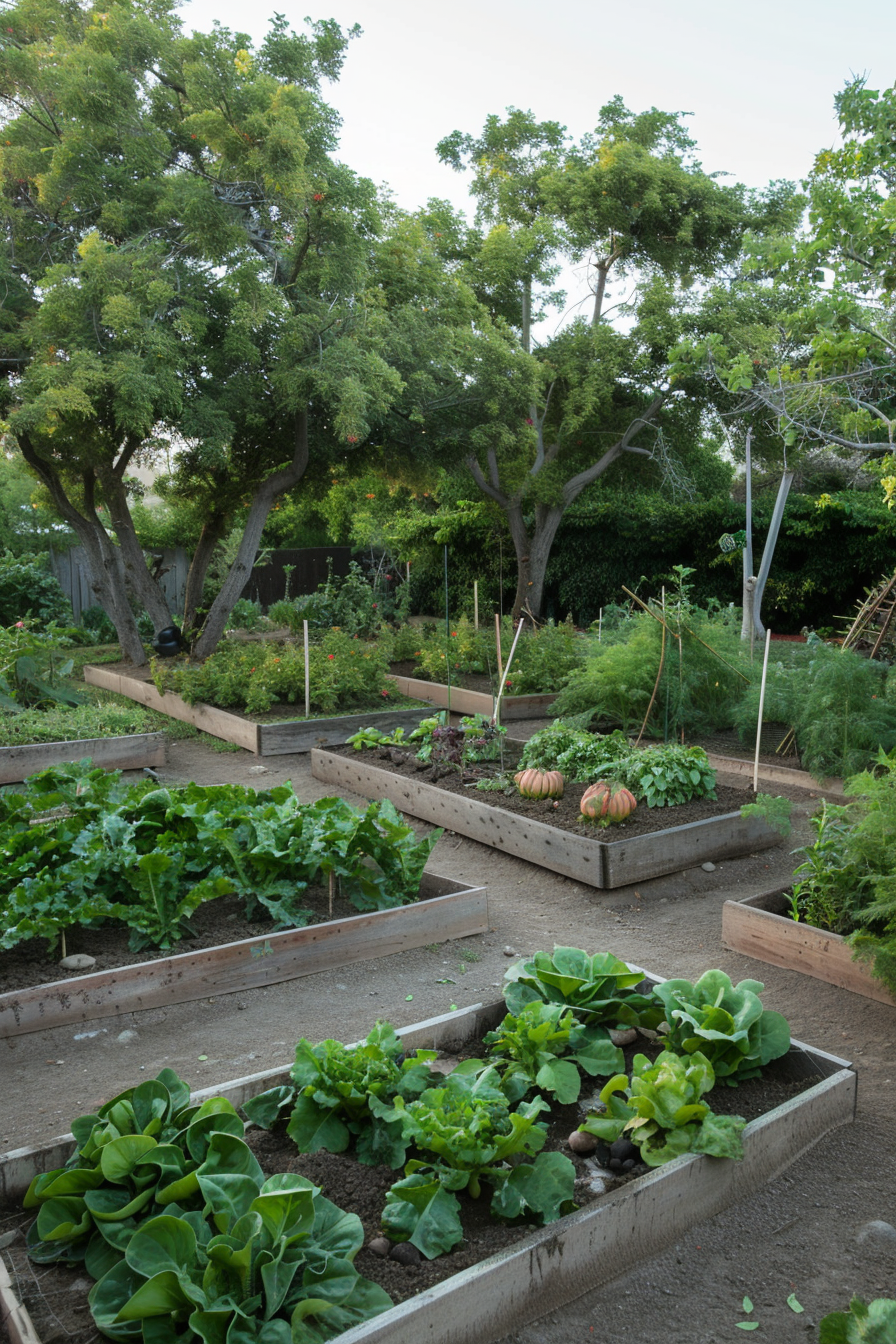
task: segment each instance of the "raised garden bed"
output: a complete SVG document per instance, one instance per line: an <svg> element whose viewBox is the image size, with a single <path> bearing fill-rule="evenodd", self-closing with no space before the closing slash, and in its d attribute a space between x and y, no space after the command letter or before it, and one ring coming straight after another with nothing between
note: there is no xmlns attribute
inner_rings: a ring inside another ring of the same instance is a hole
<svg viewBox="0 0 896 1344"><path fill-rule="evenodd" d="M491 718L494 708L494 697L491 693L469 689L459 686L427 681L396 674L389 674L390 679L401 693L409 697L425 701L439 708L446 708L450 705L451 711L463 715L481 714ZM501 701L501 720L506 721L544 717L550 717L556 693L512 696L505 694Z"/></svg>
<svg viewBox="0 0 896 1344"><path fill-rule="evenodd" d="M844 937L792 919L789 914L788 888L780 888L740 901L725 901L722 914L722 943L726 947L766 963L812 976L833 985L893 1006L894 998L879 980L874 979L867 964L853 959L852 949Z"/></svg>
<svg viewBox="0 0 896 1344"><path fill-rule="evenodd" d="M36 772L55 765L76 762L89 757L94 765L109 769L138 769L145 766L152 767L165 766L165 734L158 733L139 734L48 743L26 744L0 748L0 784L23 781Z"/></svg>
<svg viewBox="0 0 896 1344"><path fill-rule="evenodd" d="M743 1136L744 1161L687 1155L634 1179L600 1199L543 1228L523 1234L514 1245L338 1337L339 1344L418 1344L422 1339L438 1344L486 1344L560 1306L662 1250L692 1226L751 1194L778 1175L828 1131L854 1118L857 1078L847 1062L794 1041L785 1060L792 1077L814 1079L806 1090L748 1124ZM409 1050L425 1048L455 1051L493 1026L506 1011L501 1001L430 1019L398 1032ZM21 1149L0 1158L0 1192L5 1199L19 1199L34 1175L62 1165L74 1145L70 1135L42 1147ZM238 1106L254 1094L288 1079L288 1069L273 1069L196 1093L193 1100L223 1094Z"/></svg>
<svg viewBox="0 0 896 1344"><path fill-rule="evenodd" d="M608 890L705 863L778 844L780 837L761 817L744 817L734 812L623 839L599 839L559 828L526 816L508 812L496 804L480 801L480 797L466 797L373 764L355 754L349 757L322 750L312 751L312 774L319 780L373 799L389 798L402 811L594 887Z"/></svg>
<svg viewBox="0 0 896 1344"><path fill-rule="evenodd" d="M235 744L259 756L304 753L317 746L342 744L361 727L371 726L387 732L401 725L408 729L418 725L421 715L419 708L370 712L325 718L287 719L263 723L204 704L189 705L176 693L169 691L161 695L151 681L87 664L83 670L87 683L122 695L172 718L189 723L204 732Z"/></svg>
<svg viewBox="0 0 896 1344"><path fill-rule="evenodd" d="M417 947L485 932L489 927L486 889L424 872L418 901L404 906L293 929L30 987L0 993L0 1038L146 1009L272 984Z"/></svg>

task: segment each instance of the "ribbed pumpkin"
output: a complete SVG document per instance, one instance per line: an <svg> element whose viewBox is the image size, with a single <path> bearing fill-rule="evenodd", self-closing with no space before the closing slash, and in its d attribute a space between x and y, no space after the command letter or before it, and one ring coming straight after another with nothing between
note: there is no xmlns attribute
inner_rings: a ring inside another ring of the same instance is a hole
<svg viewBox="0 0 896 1344"><path fill-rule="evenodd" d="M513 777L521 796L535 799L548 798L559 798L563 796L564 784L564 777L560 771L543 771L533 768L529 768L518 773Z"/></svg>
<svg viewBox="0 0 896 1344"><path fill-rule="evenodd" d="M592 821L604 826L624 822L637 807L637 802L633 794L626 788L601 780L590 786L585 790L580 803L580 812L585 820Z"/></svg>

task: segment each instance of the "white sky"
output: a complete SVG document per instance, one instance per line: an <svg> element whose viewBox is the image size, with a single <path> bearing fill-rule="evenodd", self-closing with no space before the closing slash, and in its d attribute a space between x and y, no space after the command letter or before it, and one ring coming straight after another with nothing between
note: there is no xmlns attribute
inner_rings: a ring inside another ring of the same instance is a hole
<svg viewBox="0 0 896 1344"><path fill-rule="evenodd" d="M566 125L575 139L594 128L600 106L618 93L636 113L649 107L694 113L688 123L706 171L722 171L754 188L780 178L799 180L810 170L815 153L838 139L833 97L852 75L867 74L870 87L890 86L896 79L896 3L892 0L864 0L854 8L840 0L758 0L737 6L724 0L626 0L441 0L317 0L311 18L334 18L346 27L359 22L365 34L351 43L341 81L324 92L343 117L341 158L358 173L389 184L399 204L411 210L436 195L473 211L465 178L438 163L434 145L453 129L479 133L487 115L515 106ZM298 30L312 0L263 0L250 6L243 0L186 0L180 12L186 28L208 29L214 21L262 39L271 13L279 9Z"/></svg>

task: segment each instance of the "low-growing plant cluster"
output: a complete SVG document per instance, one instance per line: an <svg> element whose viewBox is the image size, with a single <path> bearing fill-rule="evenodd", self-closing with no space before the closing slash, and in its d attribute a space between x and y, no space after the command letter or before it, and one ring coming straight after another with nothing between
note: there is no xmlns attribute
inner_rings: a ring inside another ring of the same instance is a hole
<svg viewBox="0 0 896 1344"><path fill-rule="evenodd" d="M172 689L189 704L208 703L224 708L237 707L253 715L267 712L276 703L305 704L305 673L304 650L300 645L262 642L250 644L226 643L201 664L157 659L153 661L153 680L160 694ZM356 638L340 630L330 630L309 646L309 686L311 707L322 714L347 713L401 700L387 677L388 665L379 645Z"/></svg>
<svg viewBox="0 0 896 1344"><path fill-rule="evenodd" d="M763 1066L788 1051L791 1039L785 1018L762 1007L755 980L735 985L720 971L709 971L694 984L676 979L649 989L642 974L610 954L560 947L514 965L506 974L506 1017L484 1037L485 1058L463 1060L444 1078L430 1073L433 1052L406 1053L393 1027L381 1022L360 1046L299 1041L290 1083L270 1089L245 1104L248 1117L267 1128L288 1114L287 1132L301 1152L344 1152L353 1147L359 1161L404 1170L390 1190L383 1213L383 1230L394 1241L409 1241L429 1259L451 1250L463 1237L457 1191L477 1199L488 1186L494 1216L551 1222L572 1208L575 1167L562 1152L545 1152L547 1097L565 1105L580 1098L583 1076L608 1078L602 1097L604 1111L588 1118L581 1130L604 1138L631 1135L647 1165L658 1165L686 1151L741 1157L742 1118L715 1116L702 1098L718 1078L732 1084L757 1075ZM649 1037L661 1036L666 1048L654 1062L636 1055L632 1080L621 1073L625 1058L610 1032L619 1028L638 1027Z"/></svg>
<svg viewBox="0 0 896 1344"><path fill-rule="evenodd" d="M715 797L715 772L702 748L673 744L635 748L620 729L604 736L558 721L533 735L526 743L520 759L521 768L557 769L568 779L590 784L607 779L629 790L650 807L672 806L695 799Z"/></svg>
<svg viewBox="0 0 896 1344"><path fill-rule="evenodd" d="M78 1147L66 1166L34 1177L23 1202L38 1213L28 1233L28 1252L36 1263L62 1262L80 1265L95 1280L87 1299L98 1330L115 1341L177 1339L266 1341L270 1344L309 1344L330 1339L392 1306L387 1293L357 1273L353 1262L364 1241L360 1218L335 1206L309 1181L297 1174L265 1175L243 1138L244 1126L231 1103L221 1096L191 1105L189 1087L169 1068L123 1093L71 1125Z"/></svg>
<svg viewBox="0 0 896 1344"><path fill-rule="evenodd" d="M189 932L189 916L205 901L232 894L240 897L248 919L265 911L277 928L300 927L314 918L302 901L309 884L335 884L361 913L400 905L417 899L423 869L440 831L419 839L389 801L376 802L359 811L337 797L301 804L289 784L261 792L235 785L159 788L150 781L126 786L119 773L91 769L88 763L45 770L27 781L25 792L0 794L0 854L4 863L0 889L0 947L10 948L29 938L44 937L54 944L68 927L113 919L130 928L131 947L169 947Z"/></svg>
<svg viewBox="0 0 896 1344"><path fill-rule="evenodd" d="M393 746L412 752L417 760L427 763L461 766L501 760L506 729L494 723L485 715L475 715L462 718L457 726L449 724L447 711L423 719L409 734L401 726L389 732L370 727L362 728L346 739L346 744L357 751Z"/></svg>
<svg viewBox="0 0 896 1344"><path fill-rule="evenodd" d="M875 767L846 781L847 802L838 805L825 802L810 820L815 834L815 842L796 851L803 858L794 875L792 910L794 917L822 929L846 935L857 956L869 962L873 973L896 997L896 750L888 754L880 749Z"/></svg>
<svg viewBox="0 0 896 1344"><path fill-rule="evenodd" d="M131 701L123 703L109 699L99 700L73 706L56 705L45 708L29 708L16 713L0 713L0 746L75 741L111 736L146 733L155 730L156 718L149 711Z"/></svg>
<svg viewBox="0 0 896 1344"><path fill-rule="evenodd" d="M431 626L418 632L416 646L409 654L403 635L400 656L393 643L393 660L410 656L415 662L415 676L440 682L453 681L466 674L487 675L497 691L499 678L496 636L493 629L483 626L477 630L467 616L462 616L447 629ZM558 692L572 672L580 665L587 643L570 622L549 623L534 629L525 627L517 643L511 666L504 676L504 691L514 695ZM506 664L514 639L514 627L508 618L501 624L502 668Z"/></svg>

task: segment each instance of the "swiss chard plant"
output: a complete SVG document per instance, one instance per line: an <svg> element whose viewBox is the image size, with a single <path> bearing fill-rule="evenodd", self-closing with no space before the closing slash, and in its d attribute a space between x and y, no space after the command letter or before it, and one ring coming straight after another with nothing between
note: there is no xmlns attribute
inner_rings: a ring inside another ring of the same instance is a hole
<svg viewBox="0 0 896 1344"><path fill-rule="evenodd" d="M668 1049L682 1055L702 1054L710 1063L716 1079L730 1085L759 1075L765 1065L786 1053L790 1047L790 1033L787 1021L780 1013L764 1008L759 997L763 983L747 979L734 985L722 970L708 970L694 984L684 979L669 979L656 986L653 992L663 1005L668 1032L664 1039Z"/></svg>
<svg viewBox="0 0 896 1344"><path fill-rule="evenodd" d="M715 1115L701 1097L712 1089L714 1082L713 1069L706 1057L698 1051L685 1058L664 1050L653 1062L643 1055L635 1055L631 1078L623 1074L611 1078L599 1094L605 1113L590 1115L580 1129L595 1136L608 1145L623 1136L638 1147L642 1161L649 1166L659 1166L687 1152L739 1159L743 1157L741 1133L746 1123L741 1117Z"/></svg>
<svg viewBox="0 0 896 1344"><path fill-rule="evenodd" d="M578 948L555 947L553 953L538 952L532 958L514 963L505 974L504 998L511 1012L518 1013L528 1004L537 1001L564 1006L572 1010L580 1022L610 1026L634 1026L655 1027L662 1017L662 1012L652 994L643 990L644 978L642 971L633 969L609 952L590 954Z"/></svg>
<svg viewBox="0 0 896 1344"><path fill-rule="evenodd" d="M537 1118L549 1105L540 1096L511 1110L496 1068L453 1071L439 1086L426 1089L418 1099L407 1102L398 1096L388 1118L401 1126L407 1143L413 1142L419 1156L406 1163L405 1177L390 1188L383 1216L383 1228L393 1240L410 1241L429 1259L452 1249L463 1237L456 1191L466 1190L474 1198L480 1198L483 1182L492 1189L490 1208L495 1216L511 1219L523 1216L548 1223L571 1211L575 1170L571 1161L560 1153L542 1153L548 1132Z"/></svg>

